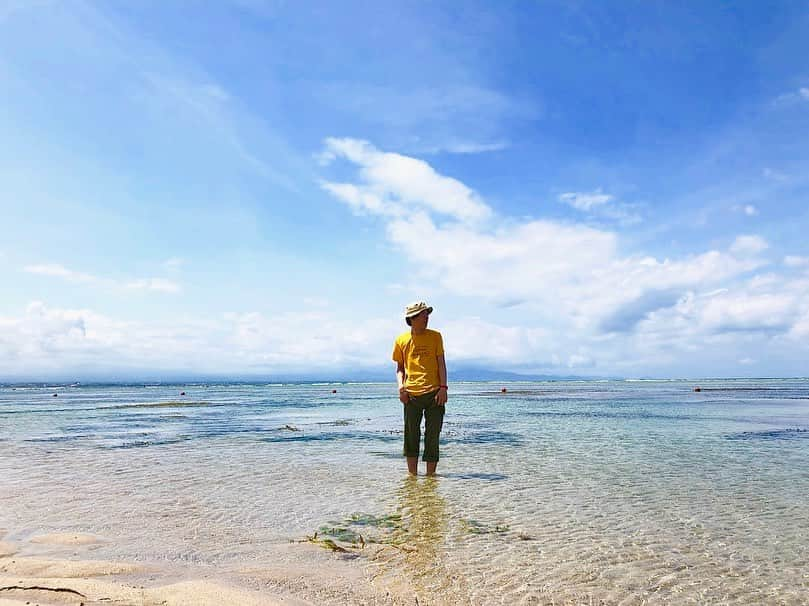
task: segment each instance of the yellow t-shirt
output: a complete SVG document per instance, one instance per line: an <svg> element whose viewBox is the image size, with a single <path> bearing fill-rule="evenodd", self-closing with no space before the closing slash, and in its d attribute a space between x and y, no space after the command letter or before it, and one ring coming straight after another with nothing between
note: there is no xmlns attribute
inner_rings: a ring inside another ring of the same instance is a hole
<svg viewBox="0 0 809 606"><path fill-rule="evenodd" d="M404 364L406 376L405 386L409 394L417 396L436 390L440 385L438 369L438 356L443 356L444 352L442 336L438 331L427 329L423 334L415 335L410 331L400 334L395 340L392 357L395 362Z"/></svg>

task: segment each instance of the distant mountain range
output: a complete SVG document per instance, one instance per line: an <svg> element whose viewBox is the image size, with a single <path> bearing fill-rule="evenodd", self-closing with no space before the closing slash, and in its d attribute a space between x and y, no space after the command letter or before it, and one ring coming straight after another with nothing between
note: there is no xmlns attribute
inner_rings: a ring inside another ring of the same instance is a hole
<svg viewBox="0 0 809 606"><path fill-rule="evenodd" d="M0 383L57 384L68 384L76 382L89 383L156 383L215 382L267 382L271 383L320 382L388 382L395 383L395 373L392 366L388 368L364 368L348 371L323 371L275 374L271 373L261 374L201 374L179 371L159 372L146 370L138 372L117 373L111 372L100 373L91 371L79 372L74 375L61 374L52 376L0 377ZM605 377L570 375L524 374L496 369L475 367L448 368L449 382L456 381L547 381L604 379Z"/></svg>
<svg viewBox="0 0 809 606"><path fill-rule="evenodd" d="M608 377L590 376L570 375L532 374L524 374L493 369L470 368L460 369L448 370L450 380L463 381L540 381L583 380L603 379Z"/></svg>
<svg viewBox="0 0 809 606"><path fill-rule="evenodd" d="M604 377L569 375L524 374L496 369L472 367L452 368L448 368L449 382L456 381L530 381L603 379ZM355 371L289 374L281 375L270 375L265 378L270 381L289 382L310 382L314 381L335 382L395 382L395 372L393 367L386 369L359 369Z"/></svg>

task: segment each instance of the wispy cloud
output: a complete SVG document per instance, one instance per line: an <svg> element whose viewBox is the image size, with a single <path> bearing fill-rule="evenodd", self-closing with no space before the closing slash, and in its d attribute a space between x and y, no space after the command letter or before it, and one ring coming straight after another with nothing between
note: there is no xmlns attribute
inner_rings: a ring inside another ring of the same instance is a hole
<svg viewBox="0 0 809 606"><path fill-rule="evenodd" d="M223 86L204 74L191 75L176 68L165 67L163 71L145 70L140 74L144 94L152 98L152 102L158 105L176 110L184 117L191 117L205 126L205 135L215 137L224 147L232 152L229 157L239 158L244 166L290 191L298 191L295 183L248 145L239 125L241 109L234 101L233 96Z"/></svg>
<svg viewBox="0 0 809 606"><path fill-rule="evenodd" d="M444 152L458 154L478 154L505 150L509 147L509 143L503 141L499 142L484 143L469 141L448 141L448 142L423 149L424 153L437 153Z"/></svg>
<svg viewBox="0 0 809 606"><path fill-rule="evenodd" d="M784 259L784 265L791 268L809 267L809 257L793 255L787 255Z"/></svg>
<svg viewBox="0 0 809 606"><path fill-rule="evenodd" d="M636 206L616 201L615 196L603 193L601 189L590 192L569 192L563 193L558 196L559 201L568 205L577 210L606 219L614 220L623 225L630 225L638 223L642 220L640 215L636 211Z"/></svg>
<svg viewBox="0 0 809 606"><path fill-rule="evenodd" d="M776 170L771 168L766 167L762 170L762 174L766 179L781 183L786 183L789 179L789 175L781 171Z"/></svg>
<svg viewBox="0 0 809 606"><path fill-rule="evenodd" d="M538 119L542 114L541 105L536 98L530 103L524 103L505 94L501 91L476 83L437 83L428 87L397 87L387 82L381 85L352 82L336 82L321 87L319 93L329 104L376 128L382 127L389 137L397 140L408 149L424 153L447 152L465 154L497 151L509 146L504 142L503 127L505 122L526 122Z"/></svg>
<svg viewBox="0 0 809 606"><path fill-rule="evenodd" d="M148 278L146 279L140 279L128 282L124 284L125 288L132 290L155 291L169 293L177 293L181 291L181 287L175 282L162 278Z"/></svg>
<svg viewBox="0 0 809 606"><path fill-rule="evenodd" d="M746 204L742 205L734 205L731 211L743 214L748 217L754 217L759 215L759 211L758 207L752 204Z"/></svg>
<svg viewBox="0 0 809 606"><path fill-rule="evenodd" d="M23 268L25 272L35 274L60 278L70 282L86 283L100 281L97 277L86 273L78 272L69 269L59 264L42 264L38 265L28 265Z"/></svg>
<svg viewBox="0 0 809 606"><path fill-rule="evenodd" d="M59 264L42 264L38 265L27 265L22 270L28 273L57 278L74 283L94 284L98 286L104 286L109 288L120 289L163 292L168 293L179 293L182 289L180 285L173 281L163 278L145 278L130 280L117 280L109 278L105 278L86 273L74 271Z"/></svg>
<svg viewBox="0 0 809 606"><path fill-rule="evenodd" d="M775 106L786 105L791 105L797 103L809 101L809 87L800 87L796 90L794 90L782 94L777 97L774 102Z"/></svg>
<svg viewBox="0 0 809 606"><path fill-rule="evenodd" d="M564 193L559 196L559 200L578 210L589 212L598 207L608 204L614 200L614 196L608 194L604 194L600 189L593 192L572 192Z"/></svg>
<svg viewBox="0 0 809 606"><path fill-rule="evenodd" d="M744 256L751 255L756 255L766 250L769 246L765 239L757 235L740 235L735 239L730 248L730 251L735 254Z"/></svg>
<svg viewBox="0 0 809 606"><path fill-rule="evenodd" d="M177 257L172 257L163 262L163 267L167 270L172 272L177 271L184 266L187 262L185 259Z"/></svg>

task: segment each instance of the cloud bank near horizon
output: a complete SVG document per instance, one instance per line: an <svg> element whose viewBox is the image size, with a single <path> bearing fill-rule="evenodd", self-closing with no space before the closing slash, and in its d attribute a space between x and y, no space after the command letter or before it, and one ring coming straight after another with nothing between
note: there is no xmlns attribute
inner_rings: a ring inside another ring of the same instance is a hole
<svg viewBox="0 0 809 606"><path fill-rule="evenodd" d="M661 360L660 369L682 355L733 355L733 366L749 366L764 342L788 350L801 347L809 335L809 263L796 254L777 261L767 256L769 244L757 234L740 234L724 247L670 259L625 252L618 232L579 223L503 216L463 182L440 173L424 160L380 150L367 141L328 138L322 155L325 167L343 160L356 170L353 181L321 181L321 187L357 215L356 221L375 225L403 259L409 283L399 287L414 292L423 282L437 285L438 296L485 301L494 308L521 308L539 320L531 325L517 325L469 314L443 315L441 324L453 362L528 372L635 375L654 369L649 360ZM11 375L35 368L56 373L69 359L75 368L104 367L106 362L122 371L140 368L144 360L171 371L242 373L314 373L340 369L384 367L391 337L402 328L396 318L368 318L359 324L330 309L329 301L309 300L298 310L271 317L258 312L231 312L183 323L126 322L86 309L63 309L35 301L19 317L0 317L2 363ZM57 264L25 266L25 272L86 285L114 284ZM115 286L177 293L180 287L167 279L123 281ZM584 206L606 204L613 198L599 193L600 199ZM166 266L175 269L182 263L171 259Z"/></svg>

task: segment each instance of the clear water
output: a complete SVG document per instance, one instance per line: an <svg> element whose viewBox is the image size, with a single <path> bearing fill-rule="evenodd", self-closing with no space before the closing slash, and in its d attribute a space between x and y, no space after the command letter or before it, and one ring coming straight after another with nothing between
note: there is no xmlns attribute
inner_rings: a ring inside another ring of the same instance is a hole
<svg viewBox="0 0 809 606"><path fill-rule="evenodd" d="M754 381L703 381L698 394L691 382L589 382L509 383L505 395L499 383L453 383L442 439L442 460L435 481L407 479L401 453L401 407L390 384L0 387L0 527L9 531L6 540L21 540L42 532L78 531L110 538L92 557L186 564L225 571L262 564L283 545L337 523L394 546L354 560L380 587L403 582L425 603L809 604L809 380L758 380ZM346 521L356 514L397 521L389 526Z"/></svg>

